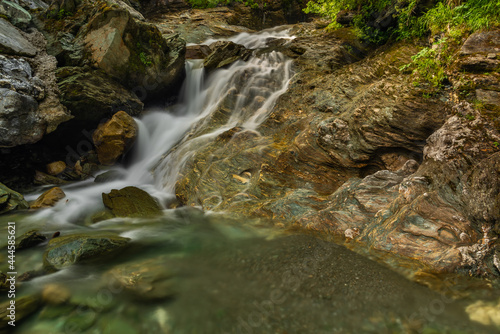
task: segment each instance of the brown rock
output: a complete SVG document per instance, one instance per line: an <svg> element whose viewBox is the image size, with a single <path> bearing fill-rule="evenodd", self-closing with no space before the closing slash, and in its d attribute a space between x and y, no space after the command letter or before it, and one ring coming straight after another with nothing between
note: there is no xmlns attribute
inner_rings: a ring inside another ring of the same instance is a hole
<svg viewBox="0 0 500 334"><path fill-rule="evenodd" d="M209 46L205 45L192 45L194 46L190 46L186 47L186 59L205 59L211 52L211 50Z"/></svg>
<svg viewBox="0 0 500 334"><path fill-rule="evenodd" d="M57 161L46 165L46 169L48 174L54 176L55 176L62 173L66 168L66 163L62 161Z"/></svg>
<svg viewBox="0 0 500 334"><path fill-rule="evenodd" d="M58 305L62 304L66 302L70 299L71 295L70 291L65 287L61 285L57 284L48 284L43 287L42 293L42 299L47 303L54 305Z"/></svg>
<svg viewBox="0 0 500 334"><path fill-rule="evenodd" d="M128 151L132 145L137 135L138 128L133 118L123 111L119 111L107 122L99 126L93 135L93 140L96 147L99 160L100 163L104 165L113 165L119 157Z"/></svg>
<svg viewBox="0 0 500 334"><path fill-rule="evenodd" d="M35 202L31 207L33 209L37 209L51 207L55 205L58 201L66 196L62 189L58 187L54 187L40 195Z"/></svg>

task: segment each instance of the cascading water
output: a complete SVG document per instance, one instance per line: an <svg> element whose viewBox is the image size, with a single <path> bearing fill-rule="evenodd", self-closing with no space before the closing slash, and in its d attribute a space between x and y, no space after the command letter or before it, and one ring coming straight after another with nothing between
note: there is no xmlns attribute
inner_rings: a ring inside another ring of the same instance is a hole
<svg viewBox="0 0 500 334"><path fill-rule="evenodd" d="M63 187L68 200L58 204L53 208L44 210L33 216L33 220L44 218L60 224L75 223L92 212L103 208L101 197L101 193L129 186L136 186L145 190L163 203L175 197L175 183L178 172L200 146L207 144L219 134L237 126L244 131L256 131L258 127L266 118L280 95L286 91L291 75L291 62L280 53L274 51L253 57L248 62L238 61L226 69L218 69L205 78L202 60L189 60L186 64L187 77L181 92L181 103L171 107L166 111L147 111L141 119L136 120L139 127L139 136L132 153L132 162L128 168L118 167L113 168L121 173L122 179L102 184L96 184L89 180L81 183ZM244 33L228 39L244 45L248 48L261 48L266 46L267 41L278 38L292 39L286 30L275 29L253 34ZM235 96L234 105L226 122L218 127L200 135L204 124L218 108L223 100L231 94ZM171 154L166 153L176 145L176 150ZM35 199L35 194L27 199ZM154 167L157 173L151 173ZM213 42L208 40L205 44Z"/></svg>

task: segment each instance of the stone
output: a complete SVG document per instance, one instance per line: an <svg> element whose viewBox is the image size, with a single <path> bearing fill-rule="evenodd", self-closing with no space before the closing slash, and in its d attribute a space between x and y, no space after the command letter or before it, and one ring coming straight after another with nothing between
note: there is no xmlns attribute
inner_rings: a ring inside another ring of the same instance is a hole
<svg viewBox="0 0 500 334"><path fill-rule="evenodd" d="M6 88L21 94L32 96L37 100L44 99L45 95L43 84L39 78L33 75L31 66L25 59L19 58L8 58L0 54L0 88Z"/></svg>
<svg viewBox="0 0 500 334"><path fill-rule="evenodd" d="M172 277L174 276L173 271L165 265L166 260L165 256L156 258L122 264L113 268L104 275L106 282L110 282L114 287L124 289L124 292L131 294L137 299L148 301L161 300L170 297L174 294Z"/></svg>
<svg viewBox="0 0 500 334"><path fill-rule="evenodd" d="M212 51L205 59L203 64L206 70L209 71L229 65L238 60L246 60L251 56L252 51L247 49L243 46L230 41L221 41L213 43L209 46Z"/></svg>
<svg viewBox="0 0 500 334"><path fill-rule="evenodd" d="M126 187L119 190L113 189L109 194L103 193L102 196L104 205L111 210L114 215L118 217L148 217L157 216L162 213L161 208L155 199L143 190L136 187Z"/></svg>
<svg viewBox="0 0 500 334"><path fill-rule="evenodd" d="M47 246L44 256L44 269L51 271L59 270L76 263L83 263L91 261L102 261L105 257L118 251L127 245L130 239L121 237L111 233L102 232L96 233L86 233L84 232L71 235L61 236L51 239Z"/></svg>
<svg viewBox="0 0 500 334"><path fill-rule="evenodd" d="M17 324L29 316L37 311L41 305L41 301L39 296L35 295L30 295L21 297L15 299L15 319ZM11 326L7 323L12 320L8 317L9 313L8 307L11 305L9 300L0 305L0 329L5 329Z"/></svg>
<svg viewBox="0 0 500 334"><path fill-rule="evenodd" d="M41 243L45 242L47 238L36 230L32 230L25 233L16 239L16 249L20 250L23 249L30 248L38 245Z"/></svg>
<svg viewBox="0 0 500 334"><path fill-rule="evenodd" d="M500 52L499 46L500 44L500 30L493 30L491 31L483 31L474 33L469 36L461 48L460 54L466 56L470 55L481 54L486 55L490 53L496 53Z"/></svg>
<svg viewBox="0 0 500 334"><path fill-rule="evenodd" d="M32 97L27 95L21 94L9 89L0 88L0 147L12 147L25 144L34 143L40 140L43 136L45 132L46 126L41 120L39 114L37 113L38 105L37 101Z"/></svg>
<svg viewBox="0 0 500 334"><path fill-rule="evenodd" d="M38 197L35 202L31 205L31 209L38 209L51 207L55 206L57 202L66 197L66 196L62 189L58 187L55 187L48 190Z"/></svg>
<svg viewBox="0 0 500 334"><path fill-rule="evenodd" d="M0 13L8 17L11 22L16 26L20 27L24 27L28 25L32 18L30 13L17 3L7 0L3 0L0 4Z"/></svg>
<svg viewBox="0 0 500 334"><path fill-rule="evenodd" d="M110 170L96 176L94 180L94 182L99 183L105 183L121 179L126 175L124 173L118 170Z"/></svg>
<svg viewBox="0 0 500 334"><path fill-rule="evenodd" d="M14 210L25 209L29 207L28 203L25 201L23 196L19 193L11 189L0 183L0 214Z"/></svg>
<svg viewBox="0 0 500 334"><path fill-rule="evenodd" d="M99 162L103 165L112 165L124 154L131 148L137 136L138 131L138 127L133 118L123 111L118 111L110 120L103 124L99 125L93 136L93 141L97 151Z"/></svg>
<svg viewBox="0 0 500 334"><path fill-rule="evenodd" d="M164 95L165 90L175 92L179 88L185 73L184 64L185 42L176 36L172 36L169 40L164 39L156 26L135 20L128 11L111 9L97 14L90 20L85 30L85 35L81 36L84 41L85 49L93 66L100 69L128 88L133 90L143 101Z"/></svg>
<svg viewBox="0 0 500 334"><path fill-rule="evenodd" d="M61 92L61 101L71 112L74 118L63 125L69 127L73 125L79 128L87 126L95 127L103 119L112 117L113 114L120 110L124 111L131 115L138 115L143 109L143 104L136 95L100 71L91 70L87 68L71 67L64 67L58 69L56 73L58 80L58 85Z"/></svg>
<svg viewBox="0 0 500 334"><path fill-rule="evenodd" d="M39 171L35 171L35 175L33 181L34 184L39 185L61 185L66 184L69 182L67 181L62 179L54 176L49 175L45 173Z"/></svg>
<svg viewBox="0 0 500 334"><path fill-rule="evenodd" d="M36 55L37 51L35 47L11 24L6 20L0 17L0 52L8 54L32 57Z"/></svg>
<svg viewBox="0 0 500 334"><path fill-rule="evenodd" d="M71 297L71 293L69 289L64 286L59 284L52 283L50 284L46 284L42 289L41 296L43 301L48 304L53 305L60 305L65 303L69 301Z"/></svg>
<svg viewBox="0 0 500 334"><path fill-rule="evenodd" d="M64 172L66 168L67 167L65 162L61 161L56 161L46 165L46 170L49 175L55 176L60 174Z"/></svg>
<svg viewBox="0 0 500 334"><path fill-rule="evenodd" d="M47 3L42 0L20 0L19 3L26 8L33 10L44 10L48 8L49 6Z"/></svg>
<svg viewBox="0 0 500 334"><path fill-rule="evenodd" d="M209 46L205 45L194 45L190 46L186 46L186 59L205 59L212 51Z"/></svg>

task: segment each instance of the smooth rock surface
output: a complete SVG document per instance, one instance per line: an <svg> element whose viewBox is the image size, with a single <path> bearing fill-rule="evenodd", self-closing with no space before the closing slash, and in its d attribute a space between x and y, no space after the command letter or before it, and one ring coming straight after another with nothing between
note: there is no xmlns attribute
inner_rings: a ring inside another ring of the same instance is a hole
<svg viewBox="0 0 500 334"><path fill-rule="evenodd" d="M32 57L36 55L37 50L14 26L4 19L0 17L0 52L8 54L26 56Z"/></svg>
<svg viewBox="0 0 500 334"><path fill-rule="evenodd" d="M57 202L66 197L65 193L62 189L58 187L54 187L46 191L38 197L35 201L31 206L31 209L39 209L44 208L53 207Z"/></svg>
<svg viewBox="0 0 500 334"><path fill-rule="evenodd" d="M126 187L119 190L113 189L109 194L103 193L102 196L104 205L111 210L114 215L118 217L147 217L156 216L161 214L161 208L154 198L152 197L145 191L136 187Z"/></svg>

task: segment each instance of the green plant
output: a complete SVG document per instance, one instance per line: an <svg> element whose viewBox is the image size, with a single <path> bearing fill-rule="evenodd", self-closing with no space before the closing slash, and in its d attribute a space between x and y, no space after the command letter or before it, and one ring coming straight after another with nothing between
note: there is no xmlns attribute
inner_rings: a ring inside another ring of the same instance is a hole
<svg viewBox="0 0 500 334"><path fill-rule="evenodd" d="M152 62L147 55L143 52L142 51L139 55L139 57L141 61L144 65L148 67L152 65Z"/></svg>
<svg viewBox="0 0 500 334"><path fill-rule="evenodd" d="M494 142L493 144L495 148L499 148L500 144L499 142Z"/></svg>
<svg viewBox="0 0 500 334"><path fill-rule="evenodd" d="M467 114L466 116L465 114L465 118L470 121L473 121L475 118L475 116L471 114Z"/></svg>

